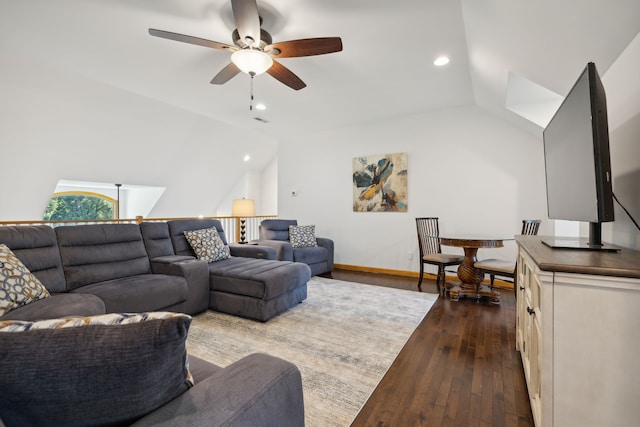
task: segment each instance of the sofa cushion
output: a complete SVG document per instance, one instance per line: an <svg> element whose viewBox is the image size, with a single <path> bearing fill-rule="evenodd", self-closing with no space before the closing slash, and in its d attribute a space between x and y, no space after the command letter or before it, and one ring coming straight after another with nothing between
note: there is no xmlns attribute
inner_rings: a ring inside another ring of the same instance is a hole
<svg viewBox="0 0 640 427"><path fill-rule="evenodd" d="M291 225L293 226L289 226L289 239L293 248L316 247L317 245L315 233L315 225L299 226L295 226Z"/></svg>
<svg viewBox="0 0 640 427"><path fill-rule="evenodd" d="M293 364L277 357L259 353L253 353L229 365L200 382L196 377L196 386L166 405L135 423L131 427L212 427L216 426L235 427L305 427L304 400L300 370Z"/></svg>
<svg viewBox="0 0 640 427"><path fill-rule="evenodd" d="M326 263L328 259L329 255L328 249L320 246L315 247L295 248L294 247L293 252L294 262L301 262L307 264Z"/></svg>
<svg viewBox="0 0 640 427"><path fill-rule="evenodd" d="M0 316L10 311L30 303L50 296L49 292L42 284L24 265L5 244L0 244Z"/></svg>
<svg viewBox="0 0 640 427"><path fill-rule="evenodd" d="M220 237L225 245L228 244L225 235L221 222L219 220L199 219L195 219L191 220L173 220L167 221L170 235L173 245L175 255L196 256L192 248L186 239L183 231L192 230L196 230L215 227Z"/></svg>
<svg viewBox="0 0 640 427"><path fill-rule="evenodd" d="M63 292L67 289L56 236L53 228L43 225L22 225L20 226L6 226L0 227L0 243L6 244L16 256L40 281L50 293Z"/></svg>
<svg viewBox="0 0 640 427"><path fill-rule="evenodd" d="M169 229L166 222L142 222L140 225L140 230L142 235L146 250L150 259L166 256L170 256L174 255L174 251L171 239L169 233Z"/></svg>
<svg viewBox="0 0 640 427"><path fill-rule="evenodd" d="M311 276L310 267L303 263L236 257L231 257L229 259L209 264L210 282L211 291L218 291L268 300L275 298L298 287L307 283Z"/></svg>
<svg viewBox="0 0 640 427"><path fill-rule="evenodd" d="M208 262L213 262L226 259L230 257L230 251L228 246L224 244L215 227L210 228L195 230L184 230L185 237L194 251L198 259Z"/></svg>
<svg viewBox="0 0 640 427"><path fill-rule="evenodd" d="M88 425L99 426L128 424L177 397L193 385L189 371L185 344L191 319L188 315L170 313L142 313L138 314L114 314L83 318L56 319L37 322L0 321L0 393L0 418L8 425Z"/></svg>
<svg viewBox="0 0 640 427"><path fill-rule="evenodd" d="M76 289L72 293L85 293L95 295L104 301L106 313L121 312L136 312L165 310L174 311L183 311L184 307L179 309L174 306L187 300L188 292L188 287L186 279L182 277L159 274L146 274L90 284Z"/></svg>
<svg viewBox="0 0 640 427"><path fill-rule="evenodd" d="M94 224L58 227L55 230L57 237L68 290L94 283L143 274L151 273L150 263L141 234L140 227L136 224Z"/></svg>
<svg viewBox="0 0 640 427"><path fill-rule="evenodd" d="M259 227L260 240L272 240L289 241L289 226L293 225L297 225L297 220L275 219L267 219L262 221Z"/></svg>
<svg viewBox="0 0 640 427"><path fill-rule="evenodd" d="M104 314L106 313L105 304L98 296L87 294L63 293L58 293L23 306L13 310L0 317L0 320L24 320L31 321L56 318L68 316L90 316Z"/></svg>

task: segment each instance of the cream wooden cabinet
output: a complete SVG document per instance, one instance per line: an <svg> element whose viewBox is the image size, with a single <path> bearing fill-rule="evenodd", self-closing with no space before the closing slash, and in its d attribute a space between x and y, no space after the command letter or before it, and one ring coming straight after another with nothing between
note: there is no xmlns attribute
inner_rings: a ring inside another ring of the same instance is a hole
<svg viewBox="0 0 640 427"><path fill-rule="evenodd" d="M550 310L549 292L543 289L543 283L547 284L552 281L552 275L541 271L531 257L523 250L519 250L518 258L517 279L517 336L516 347L521 353L534 421L537 427L551 425L550 412L542 410L547 408L549 399L551 395L550 378L545 378L543 390L542 372L549 373L551 367L544 358L545 345L543 341L552 331L543 334L543 326L550 326L549 322L543 323L543 313L548 314ZM544 399L548 402L543 405Z"/></svg>
<svg viewBox="0 0 640 427"><path fill-rule="evenodd" d="M542 236L518 236L518 242L516 347L521 353L534 420L537 427L592 426L640 426L640 252L626 249L618 253L604 253L551 249L541 242Z"/></svg>

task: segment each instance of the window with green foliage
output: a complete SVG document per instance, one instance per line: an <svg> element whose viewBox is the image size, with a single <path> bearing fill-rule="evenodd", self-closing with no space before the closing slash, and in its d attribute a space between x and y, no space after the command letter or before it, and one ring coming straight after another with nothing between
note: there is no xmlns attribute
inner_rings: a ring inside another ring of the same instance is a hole
<svg viewBox="0 0 640 427"><path fill-rule="evenodd" d="M55 193L50 200L43 217L44 221L67 220L107 220L116 218L117 203L114 199L97 193L81 192L67 192L63 193Z"/></svg>

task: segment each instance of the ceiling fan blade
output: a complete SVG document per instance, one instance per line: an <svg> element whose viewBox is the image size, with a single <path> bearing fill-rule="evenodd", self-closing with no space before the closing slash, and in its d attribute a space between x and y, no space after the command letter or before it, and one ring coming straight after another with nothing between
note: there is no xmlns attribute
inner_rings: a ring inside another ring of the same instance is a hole
<svg viewBox="0 0 640 427"><path fill-rule="evenodd" d="M276 61L274 61L272 66L267 70L267 73L284 84L295 90L303 89L306 85L300 78L287 68L281 64Z"/></svg>
<svg viewBox="0 0 640 427"><path fill-rule="evenodd" d="M241 39L245 41L250 47L257 47L260 42L260 19L258 10L256 0L231 0L233 14L237 29Z"/></svg>
<svg viewBox="0 0 640 427"><path fill-rule="evenodd" d="M275 58L299 57L320 55L342 51L342 42L340 37L328 37L324 38L312 38L286 41L274 43L265 47L265 51Z"/></svg>
<svg viewBox="0 0 640 427"><path fill-rule="evenodd" d="M234 77L239 73L240 73L240 69L232 62L225 67L211 80L210 84L216 84L220 85L225 83Z"/></svg>
<svg viewBox="0 0 640 427"><path fill-rule="evenodd" d="M209 40L191 36L176 33L150 28L149 33L150 35L158 37L177 41L211 48L223 50L237 50L237 48L230 45Z"/></svg>

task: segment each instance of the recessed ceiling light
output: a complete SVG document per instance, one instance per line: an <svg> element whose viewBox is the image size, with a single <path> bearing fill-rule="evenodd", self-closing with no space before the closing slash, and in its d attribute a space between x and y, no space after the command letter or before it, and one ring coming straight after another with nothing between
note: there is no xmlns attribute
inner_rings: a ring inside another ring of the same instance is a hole
<svg viewBox="0 0 640 427"><path fill-rule="evenodd" d="M259 104L256 104L255 108L258 110L265 110L266 108L267 107L263 104L261 103L257 103Z"/></svg>
<svg viewBox="0 0 640 427"><path fill-rule="evenodd" d="M245 155L243 160L246 162L247 162L251 159L250 155Z"/></svg>
<svg viewBox="0 0 640 427"><path fill-rule="evenodd" d="M449 58L445 56L440 56L434 61L434 65L439 66L443 66L449 63Z"/></svg>

